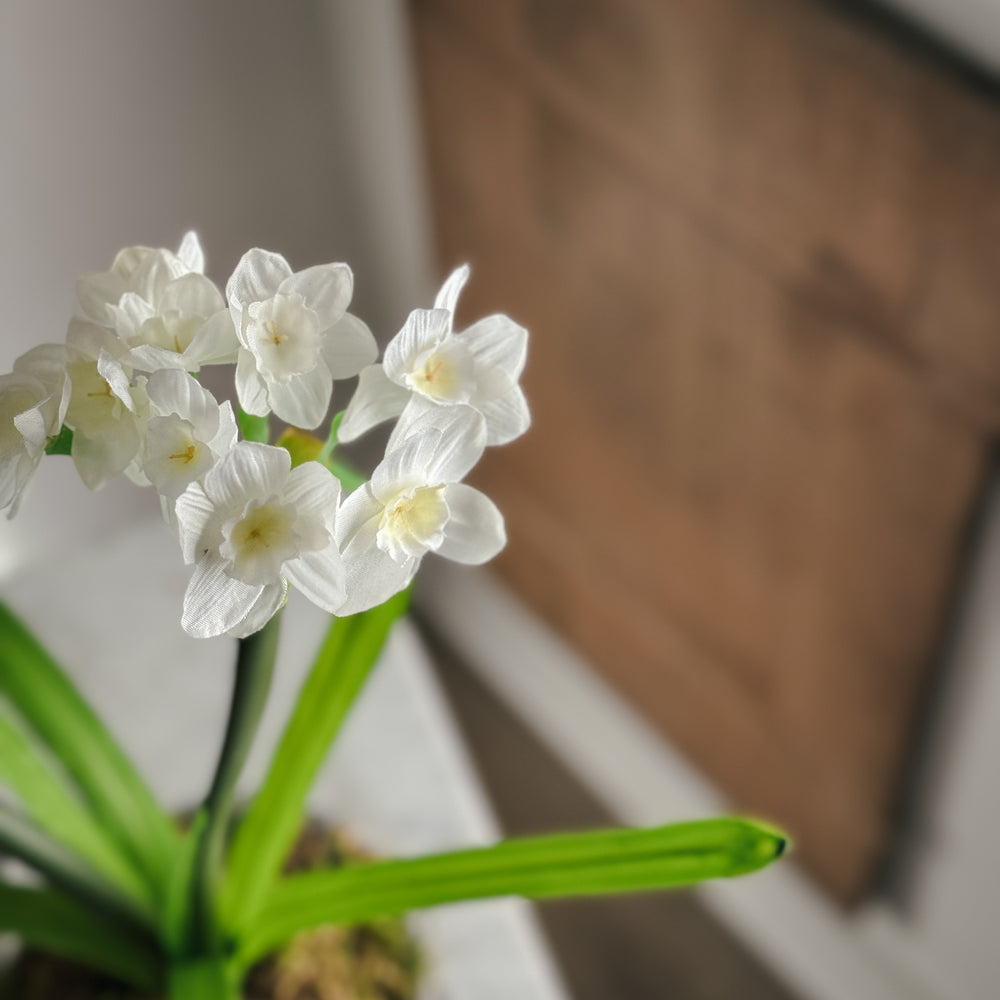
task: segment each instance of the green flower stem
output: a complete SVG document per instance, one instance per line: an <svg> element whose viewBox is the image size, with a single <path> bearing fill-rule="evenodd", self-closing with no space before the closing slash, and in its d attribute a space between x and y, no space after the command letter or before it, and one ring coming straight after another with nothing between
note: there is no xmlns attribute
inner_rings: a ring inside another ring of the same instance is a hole
<svg viewBox="0 0 1000 1000"><path fill-rule="evenodd" d="M750 820L728 817L643 830L621 829L512 840L492 847L461 851L410 860L364 863L335 870L292 875L272 891L267 907L242 937L238 960L248 966L301 931L327 923L345 923L401 914L408 910L464 900L510 895L538 898L590 895L680 887L713 878L738 876L763 868L786 850L787 837L770 826Z"/></svg>
<svg viewBox="0 0 1000 1000"><path fill-rule="evenodd" d="M20 814L8 808L0 806L0 853L7 853L21 860L44 876L52 883L94 910L152 934L156 932L156 917L151 908L125 892L77 855L49 836Z"/></svg>
<svg viewBox="0 0 1000 1000"><path fill-rule="evenodd" d="M223 849L233 807L236 784L250 750L265 708L272 678L281 618L280 611L258 632L240 641L227 729L212 785L204 806L206 816L204 833L200 840L193 870L193 943L200 953L214 953L222 944L216 917L216 894L221 873Z"/></svg>
<svg viewBox="0 0 1000 1000"><path fill-rule="evenodd" d="M393 623L406 610L410 591L404 591L378 607L356 615L333 620L282 736L264 782L239 825L234 838L222 894L222 918L227 930L238 934L261 909L298 834L309 789L342 724L377 659Z"/></svg>

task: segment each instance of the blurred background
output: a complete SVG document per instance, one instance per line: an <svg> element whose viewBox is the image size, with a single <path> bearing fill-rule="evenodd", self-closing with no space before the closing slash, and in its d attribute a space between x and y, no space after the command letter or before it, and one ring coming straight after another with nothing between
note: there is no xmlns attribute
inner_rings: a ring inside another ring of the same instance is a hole
<svg viewBox="0 0 1000 1000"><path fill-rule="evenodd" d="M1000 535L995 442L1000 400L1000 4L984 0L534 0L475 5L452 0L336 0L284 3L9 0L0 9L2 369L35 342L62 339L80 272L105 269L122 245L174 246L195 227L219 284L249 245L282 251L295 267L346 259L356 274L355 308L384 344L455 263L473 264L458 324L502 310L533 332L525 385L535 422L526 438L488 457L475 477L506 514L511 544L490 574L428 565L418 608L427 643L508 833L608 822L655 822L732 808L782 822L798 844L793 860L756 878L683 895L545 906L541 914L570 995L580 1000L623 997L984 1000L996 996L1000 882L994 848L1000 817ZM123 482L90 496L66 462L46 462L18 520L0 525L0 572L4 579L117 531L149 499Z"/></svg>

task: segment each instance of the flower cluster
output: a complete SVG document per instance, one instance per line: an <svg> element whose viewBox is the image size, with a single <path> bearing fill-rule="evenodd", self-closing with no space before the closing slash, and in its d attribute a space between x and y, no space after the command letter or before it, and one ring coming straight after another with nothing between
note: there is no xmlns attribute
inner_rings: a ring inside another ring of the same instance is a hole
<svg viewBox="0 0 1000 1000"><path fill-rule="evenodd" d="M176 531L184 561L195 568L184 599L182 625L193 636L245 636L259 630L284 603L290 584L331 614L348 615L380 604L409 584L426 552L476 565L493 557L506 542L502 517L490 499L462 481L488 446L508 442L528 429L529 415L518 381L525 360L527 332L504 315L490 316L456 335L453 311L469 270L461 267L446 281L431 310L415 309L377 364L377 342L366 325L349 312L354 278L347 264L329 263L294 272L281 255L254 248L243 256L222 292L204 273L204 257L195 233L187 233L177 252L141 247L122 249L108 271L84 275L77 283L79 314L70 321L65 343L36 346L16 361L10 374L0 377L0 504L12 516L43 454L69 453L86 486L96 490L121 473L158 494L166 522ZM239 426L258 427L272 414L300 432L316 430L327 419L336 381L360 375L357 390L314 459L293 465L292 449L240 438ZM344 498L332 447L390 419L397 419L384 458L366 481ZM233 365L240 418L197 380L207 365Z"/></svg>

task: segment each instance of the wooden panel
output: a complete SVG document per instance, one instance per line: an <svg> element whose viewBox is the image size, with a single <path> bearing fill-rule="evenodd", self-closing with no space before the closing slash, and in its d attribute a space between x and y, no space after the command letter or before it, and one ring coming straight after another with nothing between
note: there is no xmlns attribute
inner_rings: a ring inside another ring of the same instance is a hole
<svg viewBox="0 0 1000 1000"><path fill-rule="evenodd" d="M511 541L502 572L745 807L774 816L794 829L806 864L843 900L858 897L887 839L894 784L944 613L959 547L1000 405L1000 285L977 256L1000 244L1000 217L990 193L1000 161L1000 118L941 72L807 0L462 4L454 0L423 0L414 6L440 239L446 264L469 258L475 271L462 305L468 319L500 308L531 327L534 337L526 384L536 424L524 441L491 456L481 479L507 514Z"/></svg>

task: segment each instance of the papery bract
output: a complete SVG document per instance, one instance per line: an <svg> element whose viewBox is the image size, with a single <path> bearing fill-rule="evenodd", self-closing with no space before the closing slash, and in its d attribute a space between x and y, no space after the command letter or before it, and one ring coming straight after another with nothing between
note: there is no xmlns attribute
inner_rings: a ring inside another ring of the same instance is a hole
<svg viewBox="0 0 1000 1000"><path fill-rule="evenodd" d="M66 372L67 351L63 345L45 344L34 348L15 361L12 373L0 377L0 509L9 508L8 517L14 517L24 491L44 453L48 440L59 433L69 399L70 385Z"/></svg>
<svg viewBox="0 0 1000 1000"><path fill-rule="evenodd" d="M241 346L237 362L236 385L241 406L249 413L262 417L272 411L284 421L304 429L316 428L323 420L329 408L334 380L354 376L377 356L376 342L365 324L346 311L353 292L353 276L346 264L322 264L294 273L283 256L255 248L244 255L226 286L227 300Z"/></svg>
<svg viewBox="0 0 1000 1000"><path fill-rule="evenodd" d="M251 442L239 442L207 473L201 483L191 483L178 500L175 509L183 556L196 569L185 594L182 624L186 631L201 638L225 634L241 638L259 630L281 607L290 583L323 609L334 613L344 601L344 569L335 534L341 484L326 468L312 461L291 469L290 455L284 449Z"/></svg>
<svg viewBox="0 0 1000 1000"><path fill-rule="evenodd" d="M522 434L530 424L530 415L518 381L526 359L527 331L504 315L489 315L459 334L453 333L455 305L470 272L466 265L454 271L442 287L431 310L414 310L397 336L388 344L382 364L365 368L338 432L341 440L349 442L377 424L398 415L400 419L390 441L390 449L407 435L411 426L424 415L437 409L461 404L471 406L483 416L487 430L487 445L503 444Z"/></svg>
<svg viewBox="0 0 1000 1000"><path fill-rule="evenodd" d="M460 482L483 454L487 436L485 419L470 406L458 405L418 417L410 427L410 435L389 452L374 472L370 482L358 488L345 500L338 521L338 535L347 571L347 600L337 614L351 615L381 603L410 583L425 553L434 552L461 563L479 564L495 556L506 542L502 515L493 503L477 489Z"/></svg>

